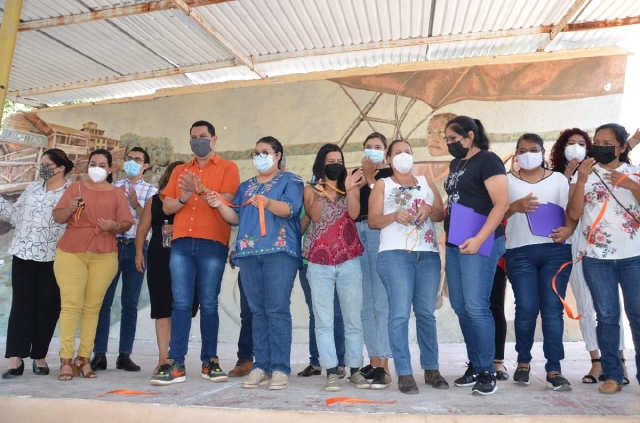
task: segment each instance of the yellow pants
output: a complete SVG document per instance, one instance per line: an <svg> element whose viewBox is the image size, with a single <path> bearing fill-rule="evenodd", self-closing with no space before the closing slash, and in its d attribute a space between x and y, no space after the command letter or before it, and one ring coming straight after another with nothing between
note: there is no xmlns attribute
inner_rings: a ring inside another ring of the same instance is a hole
<svg viewBox="0 0 640 423"><path fill-rule="evenodd" d="M72 359L75 348L75 338L77 327L80 320L80 343L77 355L83 357L90 357L93 349L100 311L106 292L118 271L118 254L114 252L98 254L90 252L80 253L68 253L58 249L54 263L54 272L60 289L61 301L61 311L59 321L60 347L60 357Z"/></svg>

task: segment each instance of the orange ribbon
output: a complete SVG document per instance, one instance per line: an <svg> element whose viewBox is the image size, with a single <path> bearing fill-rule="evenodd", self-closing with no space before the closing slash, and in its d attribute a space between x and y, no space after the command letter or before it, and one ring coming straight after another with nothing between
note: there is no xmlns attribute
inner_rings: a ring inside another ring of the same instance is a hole
<svg viewBox="0 0 640 423"><path fill-rule="evenodd" d="M327 182L321 181L322 182L318 182L312 186L314 189L322 193L331 201L335 201L334 199L329 196L327 192L321 185L325 185L331 188L338 193L345 195L347 194L333 185Z"/></svg>
<svg viewBox="0 0 640 423"><path fill-rule="evenodd" d="M79 205L76 210L74 215L74 219L75 223L78 223L80 218L80 216L85 207L83 203L82 205Z"/></svg>
<svg viewBox="0 0 640 423"><path fill-rule="evenodd" d="M159 392L146 392L142 391L128 390L119 389L117 390L109 391L109 392L95 396L98 398L111 394L118 395L129 395L133 396L138 395L158 395L161 393Z"/></svg>
<svg viewBox="0 0 640 423"><path fill-rule="evenodd" d="M564 308L565 312L569 318L575 320L579 320L582 318L582 314L575 316L570 306L562 296L558 292L556 284L556 280L560 273L568 266L574 264L573 260L563 263L552 279L552 288L560 300ZM583 258L580 256L575 262L576 263L578 262Z"/></svg>
<svg viewBox="0 0 640 423"><path fill-rule="evenodd" d="M390 401L377 401L362 399L347 397L333 397L335 398L330 398L326 400L327 407L335 403L343 402L346 403L373 404L393 404L397 402L396 400Z"/></svg>

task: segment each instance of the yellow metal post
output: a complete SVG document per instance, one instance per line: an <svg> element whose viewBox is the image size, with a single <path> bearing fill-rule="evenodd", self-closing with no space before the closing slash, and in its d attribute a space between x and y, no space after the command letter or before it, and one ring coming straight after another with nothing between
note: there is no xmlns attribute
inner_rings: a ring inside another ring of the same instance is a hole
<svg viewBox="0 0 640 423"><path fill-rule="evenodd" d="M0 122L2 119L4 104L7 96L10 73L12 65L18 29L23 2L23 0L7 0L3 14L2 24L0 28Z"/></svg>

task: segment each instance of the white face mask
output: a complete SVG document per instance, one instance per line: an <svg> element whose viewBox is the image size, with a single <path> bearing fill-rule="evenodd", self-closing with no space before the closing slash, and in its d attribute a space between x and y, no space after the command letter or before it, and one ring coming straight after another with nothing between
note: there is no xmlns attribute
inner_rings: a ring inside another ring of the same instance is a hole
<svg viewBox="0 0 640 423"><path fill-rule="evenodd" d="M413 156L407 153L402 153L395 156L392 161L394 168L400 173L409 173L413 165Z"/></svg>
<svg viewBox="0 0 640 423"><path fill-rule="evenodd" d="M542 165L543 159L542 152L529 152L517 156L519 165L521 169L527 170L531 170L536 168Z"/></svg>
<svg viewBox="0 0 640 423"><path fill-rule="evenodd" d="M585 159L586 155L586 148L578 144L568 145L565 149L565 156L568 162L574 159L578 159L579 162L581 162Z"/></svg>
<svg viewBox="0 0 640 423"><path fill-rule="evenodd" d="M88 175L91 180L95 183L99 183L104 181L105 180L106 180L108 174L106 169L101 168L96 166L97 167L89 167L88 170Z"/></svg>
<svg viewBox="0 0 640 423"><path fill-rule="evenodd" d="M264 172L268 170L273 166L274 160L274 156L270 155L264 158L259 155L258 155L254 157L253 162L254 160L254 165L259 172Z"/></svg>

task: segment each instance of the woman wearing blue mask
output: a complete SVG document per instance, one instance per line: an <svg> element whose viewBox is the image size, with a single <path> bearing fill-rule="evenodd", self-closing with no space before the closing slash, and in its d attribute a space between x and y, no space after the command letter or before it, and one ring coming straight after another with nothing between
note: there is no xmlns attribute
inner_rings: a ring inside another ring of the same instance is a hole
<svg viewBox="0 0 640 423"><path fill-rule="evenodd" d="M266 383L270 374L269 390L285 389L289 383L292 334L292 322L290 308L290 298L297 271L301 266L301 239L300 214L303 196L303 183L299 176L279 169L284 154L282 144L275 138L268 136L257 141L252 157L259 174L242 183L237 192L233 205L243 205L249 203L246 207L232 208L222 202L220 197L215 191L205 196L210 206L216 208L227 223L238 226L238 234L233 259L234 265L239 267L243 288L251 310L254 353L255 359L252 371L242 383L242 388L255 388ZM264 224L266 235L262 234L260 206L264 208Z"/></svg>

